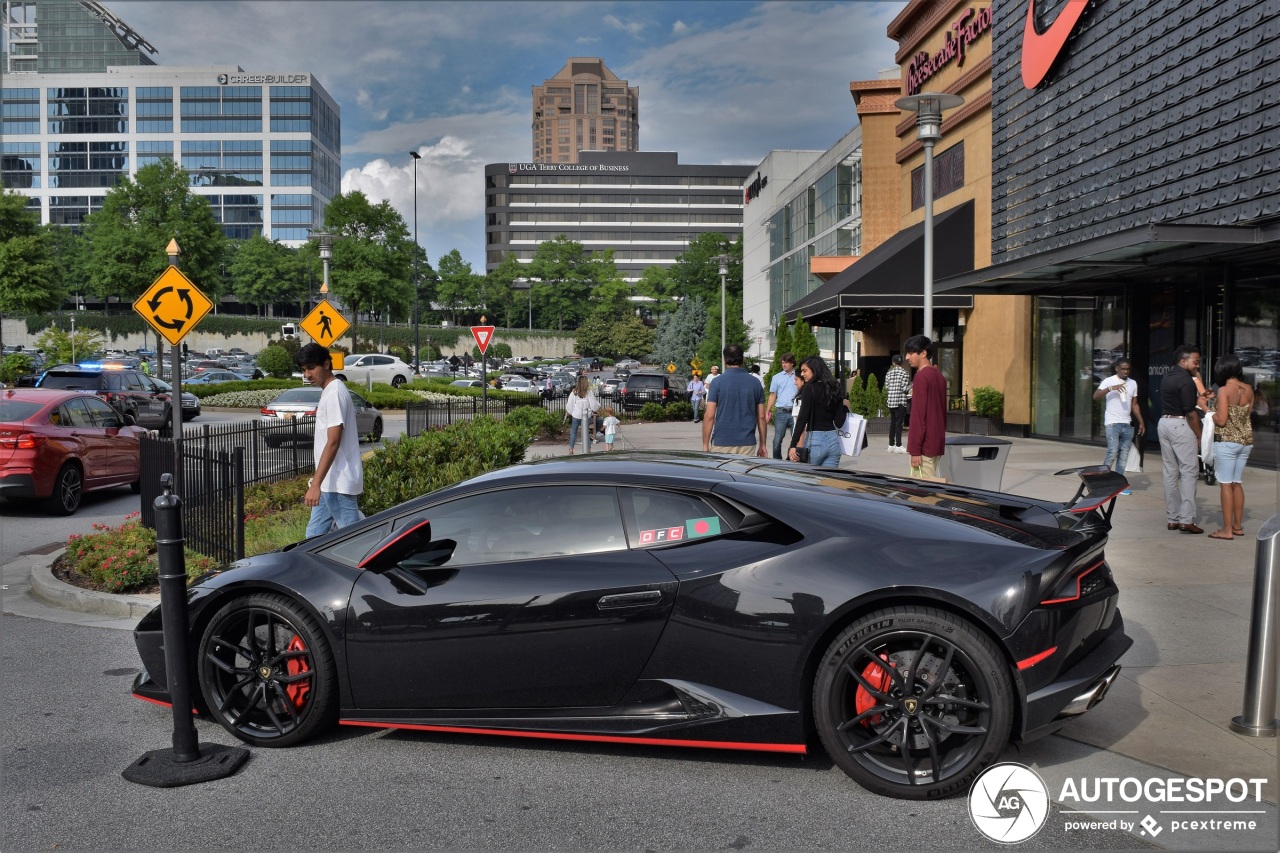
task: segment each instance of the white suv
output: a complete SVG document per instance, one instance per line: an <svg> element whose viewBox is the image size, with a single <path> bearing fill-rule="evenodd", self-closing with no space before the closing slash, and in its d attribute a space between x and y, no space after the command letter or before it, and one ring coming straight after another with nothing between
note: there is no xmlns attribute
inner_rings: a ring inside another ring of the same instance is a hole
<svg viewBox="0 0 1280 853"><path fill-rule="evenodd" d="M335 371L335 375L340 379L357 383L365 383L371 378L372 382L383 383L398 387L411 380L413 374L409 365L395 356L376 354L356 354L345 357L343 369Z"/></svg>

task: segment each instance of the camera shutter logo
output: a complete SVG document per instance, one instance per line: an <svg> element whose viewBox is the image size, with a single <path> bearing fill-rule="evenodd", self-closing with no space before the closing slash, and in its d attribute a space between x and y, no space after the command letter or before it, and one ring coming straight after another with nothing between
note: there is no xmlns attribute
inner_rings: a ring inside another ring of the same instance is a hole
<svg viewBox="0 0 1280 853"><path fill-rule="evenodd" d="M218 74L217 77L217 82L221 85L225 85L229 83L229 79L227 74Z"/></svg>
<svg viewBox="0 0 1280 853"><path fill-rule="evenodd" d="M994 765L978 776L971 789L968 800L969 814L976 829L987 838L998 843L1015 844L1033 837L1047 822L1050 803L1047 786L1037 773L1024 765L1009 762Z"/></svg>

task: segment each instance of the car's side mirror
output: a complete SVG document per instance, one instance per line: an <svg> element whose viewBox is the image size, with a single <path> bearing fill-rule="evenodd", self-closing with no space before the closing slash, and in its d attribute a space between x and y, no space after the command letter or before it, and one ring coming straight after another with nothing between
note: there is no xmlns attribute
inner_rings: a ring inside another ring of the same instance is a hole
<svg viewBox="0 0 1280 853"><path fill-rule="evenodd" d="M423 515L412 519L399 530L393 532L379 542L358 565L359 568L377 572L384 571L397 565L404 559L417 551L425 549L431 540L431 529L429 520Z"/></svg>

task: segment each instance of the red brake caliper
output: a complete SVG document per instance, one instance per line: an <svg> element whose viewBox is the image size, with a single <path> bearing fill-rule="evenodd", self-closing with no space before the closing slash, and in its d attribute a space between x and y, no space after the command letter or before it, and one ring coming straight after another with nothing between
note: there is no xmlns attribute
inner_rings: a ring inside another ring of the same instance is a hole
<svg viewBox="0 0 1280 853"><path fill-rule="evenodd" d="M286 694L297 708L301 708L306 702L310 689L310 678L302 681L290 684L285 689ZM286 661L286 671L291 676L311 671L305 660L291 657ZM286 650L290 652L305 651L305 645L299 635L294 635Z"/></svg>
<svg viewBox="0 0 1280 853"><path fill-rule="evenodd" d="M891 677L883 665L872 661L863 669L862 678L876 690L882 692L891 684ZM855 694L855 705L856 713L860 715L876 705L878 701L860 684ZM863 720L863 726L875 725L879 723L881 718L880 713ZM889 662L887 655L881 654L880 659L888 663L896 669L896 663Z"/></svg>

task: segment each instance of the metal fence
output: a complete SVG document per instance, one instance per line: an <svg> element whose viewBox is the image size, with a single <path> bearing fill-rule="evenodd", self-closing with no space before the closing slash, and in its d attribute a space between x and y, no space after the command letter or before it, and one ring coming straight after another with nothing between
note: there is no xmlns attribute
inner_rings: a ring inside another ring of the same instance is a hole
<svg viewBox="0 0 1280 853"><path fill-rule="evenodd" d="M151 434L140 437L141 520L146 527L155 528L154 499L163 493L160 478L165 473L175 474L174 492L183 500L183 523L188 548L227 563L244 556L244 491L247 484L271 481L305 475L313 470L312 444L314 432L314 418L301 418L276 424L246 423L201 426L198 430L184 430L180 461L172 437Z"/></svg>

